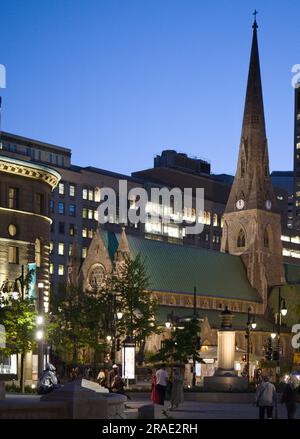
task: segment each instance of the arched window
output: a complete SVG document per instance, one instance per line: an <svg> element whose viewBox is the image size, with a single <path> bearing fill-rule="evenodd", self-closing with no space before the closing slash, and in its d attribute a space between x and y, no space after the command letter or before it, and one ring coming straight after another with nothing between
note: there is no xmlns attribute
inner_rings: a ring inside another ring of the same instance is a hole
<svg viewBox="0 0 300 439"><path fill-rule="evenodd" d="M240 229L237 240L237 247L245 247L245 234L243 229Z"/></svg>
<svg viewBox="0 0 300 439"><path fill-rule="evenodd" d="M269 248L269 237L268 228L266 228L264 232L264 247Z"/></svg>
<svg viewBox="0 0 300 439"><path fill-rule="evenodd" d="M41 266L41 243L40 239L37 238L35 241L35 262L38 268L39 267Z"/></svg>
<svg viewBox="0 0 300 439"><path fill-rule="evenodd" d="M245 160L243 156L241 159L241 169L240 167L241 171L241 177L243 178L245 175Z"/></svg>

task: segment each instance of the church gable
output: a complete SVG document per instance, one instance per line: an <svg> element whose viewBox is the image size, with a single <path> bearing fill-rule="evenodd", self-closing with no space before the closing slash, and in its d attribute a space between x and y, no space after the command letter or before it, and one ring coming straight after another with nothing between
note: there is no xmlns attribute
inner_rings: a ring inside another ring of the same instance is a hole
<svg viewBox="0 0 300 439"><path fill-rule="evenodd" d="M113 267L108 251L103 241L99 229L95 233L88 250L87 255L82 265L80 272L80 276L83 281L84 290L92 288L95 283L100 283L102 277L106 274L110 273Z"/></svg>

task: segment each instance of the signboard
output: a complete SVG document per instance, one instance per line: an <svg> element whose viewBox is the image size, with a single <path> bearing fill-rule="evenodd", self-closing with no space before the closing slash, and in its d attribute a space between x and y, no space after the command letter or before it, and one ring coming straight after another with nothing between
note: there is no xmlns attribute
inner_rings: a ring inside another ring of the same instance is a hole
<svg viewBox="0 0 300 439"><path fill-rule="evenodd" d="M122 349L122 378L127 379L135 379L135 347L133 346L127 346L125 345Z"/></svg>
<svg viewBox="0 0 300 439"><path fill-rule="evenodd" d="M28 271L32 270L32 274L31 281L29 284L28 292L29 298L37 299L35 298L37 297L36 290L36 270L37 266L36 263L29 263L28 266Z"/></svg>
<svg viewBox="0 0 300 439"><path fill-rule="evenodd" d="M201 363L197 362L196 361L195 369L196 375L197 377L201 377Z"/></svg>
<svg viewBox="0 0 300 439"><path fill-rule="evenodd" d="M294 355L293 364L297 366L300 366L300 352L295 352Z"/></svg>
<svg viewBox="0 0 300 439"><path fill-rule="evenodd" d="M0 380L2 379L6 380L15 379L17 378L17 354L6 357L0 351Z"/></svg>

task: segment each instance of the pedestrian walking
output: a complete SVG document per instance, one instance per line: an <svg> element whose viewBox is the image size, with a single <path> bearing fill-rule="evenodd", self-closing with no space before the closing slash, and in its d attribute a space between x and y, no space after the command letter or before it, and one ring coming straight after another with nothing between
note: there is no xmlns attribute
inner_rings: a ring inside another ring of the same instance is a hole
<svg viewBox="0 0 300 439"><path fill-rule="evenodd" d="M261 383L257 388L256 395L256 404L259 408L259 419L264 419L266 414L268 419L273 419L273 410L275 405L277 408L276 390L274 385L269 381L269 377L265 375Z"/></svg>
<svg viewBox="0 0 300 439"><path fill-rule="evenodd" d="M171 395L170 401L171 399L171 405L170 410L173 410L178 407L178 405L184 402L183 387L183 377L180 372L180 369L176 368L177 369L173 369L173 377Z"/></svg>
<svg viewBox="0 0 300 439"><path fill-rule="evenodd" d="M158 395L159 405L164 405L165 396L168 382L168 374L166 370L166 365L163 364L156 372L156 387Z"/></svg>
<svg viewBox="0 0 300 439"><path fill-rule="evenodd" d="M282 394L281 403L285 404L286 405L287 413L287 418L290 419L295 419L296 415L297 407L297 402L299 401L300 391L300 383L296 376L292 375L290 375L290 376L287 383L286 384Z"/></svg>

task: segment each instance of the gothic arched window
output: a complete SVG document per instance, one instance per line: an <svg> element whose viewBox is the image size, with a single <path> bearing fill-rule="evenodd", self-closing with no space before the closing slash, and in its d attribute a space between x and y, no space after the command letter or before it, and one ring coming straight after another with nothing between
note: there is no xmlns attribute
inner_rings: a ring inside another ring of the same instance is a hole
<svg viewBox="0 0 300 439"><path fill-rule="evenodd" d="M245 175L245 160L243 156L241 159L241 177L243 178Z"/></svg>
<svg viewBox="0 0 300 439"><path fill-rule="evenodd" d="M264 247L269 248L269 237L268 228L266 228L264 232Z"/></svg>
<svg viewBox="0 0 300 439"><path fill-rule="evenodd" d="M243 229L240 229L237 240L237 247L245 247L245 234Z"/></svg>

